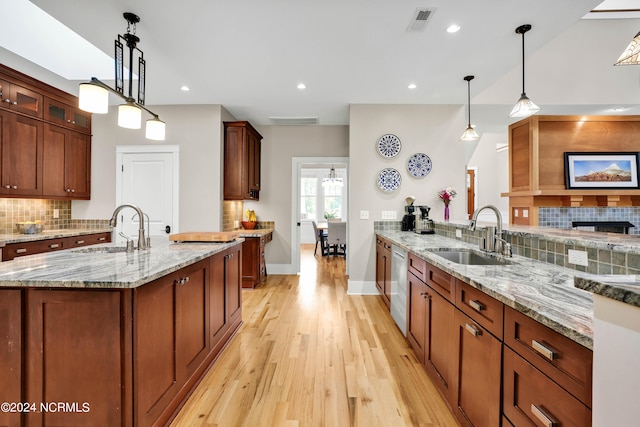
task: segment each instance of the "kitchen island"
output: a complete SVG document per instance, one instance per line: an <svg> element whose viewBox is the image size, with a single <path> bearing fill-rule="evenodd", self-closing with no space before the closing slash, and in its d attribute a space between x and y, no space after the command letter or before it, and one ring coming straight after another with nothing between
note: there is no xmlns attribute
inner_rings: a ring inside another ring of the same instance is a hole
<svg viewBox="0 0 640 427"><path fill-rule="evenodd" d="M190 392L241 324L241 239L219 244L176 244L160 238L152 240L151 249L129 253L114 245L99 245L19 258L0 264L0 335L6 338L0 351L0 401L9 403L0 413L0 425L15 426L88 426L145 426L166 424L178 410Z"/></svg>

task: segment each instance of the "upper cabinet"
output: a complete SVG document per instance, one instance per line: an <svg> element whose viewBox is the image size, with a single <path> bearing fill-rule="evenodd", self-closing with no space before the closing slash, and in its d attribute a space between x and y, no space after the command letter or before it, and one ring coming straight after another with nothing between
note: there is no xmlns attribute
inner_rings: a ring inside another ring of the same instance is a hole
<svg viewBox="0 0 640 427"><path fill-rule="evenodd" d="M91 114L76 108L78 98L0 64L0 197L15 197L65 199L90 199L91 128Z"/></svg>
<svg viewBox="0 0 640 427"><path fill-rule="evenodd" d="M259 200L261 165L261 143L262 137L248 121L236 121L234 122L224 122L225 137L224 144L224 200Z"/></svg>

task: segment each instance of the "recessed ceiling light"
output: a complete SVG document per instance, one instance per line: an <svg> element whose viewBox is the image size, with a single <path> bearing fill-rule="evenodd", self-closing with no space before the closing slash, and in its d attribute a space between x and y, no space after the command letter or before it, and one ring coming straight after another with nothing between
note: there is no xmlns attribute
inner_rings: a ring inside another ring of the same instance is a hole
<svg viewBox="0 0 640 427"><path fill-rule="evenodd" d="M183 91L187 92L191 90L190 89L188 86L184 85L179 88Z"/></svg>
<svg viewBox="0 0 640 427"><path fill-rule="evenodd" d="M413 83L412 83L408 85L408 89L413 89L417 88L417 85Z"/></svg>
<svg viewBox="0 0 640 427"><path fill-rule="evenodd" d="M449 33L455 33L459 31L460 30L460 26L455 24L452 24L445 30Z"/></svg>
<svg viewBox="0 0 640 427"><path fill-rule="evenodd" d="M297 86L297 88L303 90L301 89L306 89L306 85L303 83L299 83Z"/></svg>
<svg viewBox="0 0 640 427"><path fill-rule="evenodd" d="M623 111L627 110L627 107L626 107L620 106L622 107L615 107L611 110L616 111Z"/></svg>

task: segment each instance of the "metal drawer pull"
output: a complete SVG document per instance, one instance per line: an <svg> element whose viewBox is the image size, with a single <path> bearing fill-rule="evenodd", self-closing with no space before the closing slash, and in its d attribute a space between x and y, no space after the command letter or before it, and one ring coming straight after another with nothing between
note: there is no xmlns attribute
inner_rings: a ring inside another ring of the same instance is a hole
<svg viewBox="0 0 640 427"><path fill-rule="evenodd" d="M48 246L52 249L58 248L61 245L57 244L52 244Z"/></svg>
<svg viewBox="0 0 640 427"><path fill-rule="evenodd" d="M27 249L25 248L19 248L21 249L17 249L16 252L17 254L26 253L27 251Z"/></svg>
<svg viewBox="0 0 640 427"><path fill-rule="evenodd" d="M76 244L82 244L86 241L82 240L78 240L77 242L76 240Z"/></svg>
<svg viewBox="0 0 640 427"><path fill-rule="evenodd" d="M469 303L470 306L475 310L479 312L486 309L485 305L479 302L474 300L470 300Z"/></svg>
<svg viewBox="0 0 640 427"><path fill-rule="evenodd" d="M531 413L546 427L552 427L556 426L556 424L550 416L548 415L541 409L537 406L533 404L531 404Z"/></svg>
<svg viewBox="0 0 640 427"><path fill-rule="evenodd" d="M99 236L98 241L105 241L106 239L106 237L100 237Z"/></svg>
<svg viewBox="0 0 640 427"><path fill-rule="evenodd" d="M183 278L181 278L175 281L176 284L183 285L188 282L189 282L189 276Z"/></svg>
<svg viewBox="0 0 640 427"><path fill-rule="evenodd" d="M478 336L481 335L481 330L474 325L470 324L466 324L465 327L466 330L474 336Z"/></svg>
<svg viewBox="0 0 640 427"><path fill-rule="evenodd" d="M541 343L535 340L532 340L532 348L545 357L550 360L554 360L555 356L555 352L550 349Z"/></svg>

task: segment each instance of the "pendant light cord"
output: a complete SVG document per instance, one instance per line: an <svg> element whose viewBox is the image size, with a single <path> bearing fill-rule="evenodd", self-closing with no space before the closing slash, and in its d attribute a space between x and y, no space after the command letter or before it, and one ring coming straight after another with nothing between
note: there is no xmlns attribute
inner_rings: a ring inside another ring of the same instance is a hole
<svg viewBox="0 0 640 427"><path fill-rule="evenodd" d="M525 95L525 39L525 32L522 32L522 83L522 95Z"/></svg>
<svg viewBox="0 0 640 427"><path fill-rule="evenodd" d="M470 80L471 79L467 80L468 86L468 125L471 126L470 113Z"/></svg>

